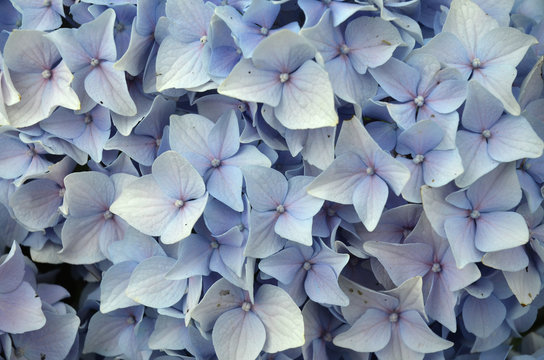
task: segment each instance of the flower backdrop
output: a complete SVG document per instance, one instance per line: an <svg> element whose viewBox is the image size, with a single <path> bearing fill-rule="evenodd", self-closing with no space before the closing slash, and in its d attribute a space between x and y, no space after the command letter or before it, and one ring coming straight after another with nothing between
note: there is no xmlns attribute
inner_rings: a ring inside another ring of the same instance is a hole
<svg viewBox="0 0 544 360"><path fill-rule="evenodd" d="M540 0L207 0L3 0L0 11L0 360L186 359L219 360L401 360L544 359L544 207L544 2Z"/></svg>

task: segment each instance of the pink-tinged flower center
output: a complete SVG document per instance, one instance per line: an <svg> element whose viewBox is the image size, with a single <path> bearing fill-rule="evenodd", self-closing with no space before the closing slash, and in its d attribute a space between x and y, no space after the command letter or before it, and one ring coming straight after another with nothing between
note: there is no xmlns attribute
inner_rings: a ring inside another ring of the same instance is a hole
<svg viewBox="0 0 544 360"><path fill-rule="evenodd" d="M219 159L215 158L214 157L211 161L211 166L215 168L219 167L221 163L221 161Z"/></svg>
<svg viewBox="0 0 544 360"><path fill-rule="evenodd" d="M481 60L478 58L474 58L471 63L471 64L473 68L473 69L477 69L481 67Z"/></svg>
<svg viewBox="0 0 544 360"><path fill-rule="evenodd" d="M375 174L375 169L372 167L368 167L366 170L367 175L371 176Z"/></svg>
<svg viewBox="0 0 544 360"><path fill-rule="evenodd" d="M265 27L261 27L260 32L262 35L267 36L269 32L269 29Z"/></svg>
<svg viewBox="0 0 544 360"><path fill-rule="evenodd" d="M91 67L95 67L99 65L100 64L100 60L95 58L92 58L90 61L90 63Z"/></svg>
<svg viewBox="0 0 544 360"><path fill-rule="evenodd" d="M246 311L247 313L251 308L251 303L247 302L243 302L242 307L241 305L242 310Z"/></svg>
<svg viewBox="0 0 544 360"><path fill-rule="evenodd" d="M176 207L180 208L184 206L184 202L181 200L179 199L175 201L174 204Z"/></svg>
<svg viewBox="0 0 544 360"><path fill-rule="evenodd" d="M436 273L441 272L442 269L440 264L438 263L434 263L432 266L431 270Z"/></svg>
<svg viewBox="0 0 544 360"><path fill-rule="evenodd" d="M308 261L304 262L303 266L304 270L309 271L311 269L312 265L308 262L306 262Z"/></svg>
<svg viewBox="0 0 544 360"><path fill-rule="evenodd" d="M281 83L285 83L286 82L289 80L289 74L287 73L281 73L279 77Z"/></svg>
<svg viewBox="0 0 544 360"><path fill-rule="evenodd" d="M416 164L419 164L423 162L424 160L424 155L418 154L413 158L413 162Z"/></svg>
<svg viewBox="0 0 544 360"><path fill-rule="evenodd" d="M47 69L43 70L41 74L42 76L42 78L46 79L50 79L52 75L51 71Z"/></svg>
<svg viewBox="0 0 544 360"><path fill-rule="evenodd" d="M392 323L396 323L398 320L398 314L395 312L394 312L389 315L389 321Z"/></svg>
<svg viewBox="0 0 544 360"><path fill-rule="evenodd" d="M419 95L413 100L416 105L416 106L421 107L423 106L425 102L423 97L420 95Z"/></svg>
<svg viewBox="0 0 544 360"><path fill-rule="evenodd" d="M339 50L342 55L346 55L350 52L350 48L345 44L342 44L339 49Z"/></svg>
<svg viewBox="0 0 544 360"><path fill-rule="evenodd" d="M484 130L483 130L481 134L482 134L483 137L487 139L491 137L491 134L490 130L486 129Z"/></svg>
<svg viewBox="0 0 544 360"><path fill-rule="evenodd" d="M208 40L206 35L204 35L199 39L201 40L199 40L201 44L203 44L207 43Z"/></svg>
<svg viewBox="0 0 544 360"><path fill-rule="evenodd" d="M277 213L281 214L285 212L285 209L283 205L281 204L277 206L276 211Z"/></svg>
<svg viewBox="0 0 544 360"><path fill-rule="evenodd" d="M478 210L472 210L470 214L470 217L475 220L479 218L481 214L480 213Z"/></svg>
<svg viewBox="0 0 544 360"><path fill-rule="evenodd" d="M109 220L110 219L114 216L113 215L109 210L106 210L103 214L105 220Z"/></svg>

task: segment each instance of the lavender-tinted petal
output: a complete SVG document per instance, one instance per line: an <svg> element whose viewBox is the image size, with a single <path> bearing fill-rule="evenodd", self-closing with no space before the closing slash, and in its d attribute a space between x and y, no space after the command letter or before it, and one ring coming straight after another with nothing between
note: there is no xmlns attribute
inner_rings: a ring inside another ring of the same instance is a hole
<svg viewBox="0 0 544 360"><path fill-rule="evenodd" d="M59 185L52 181L43 179L39 179L23 185L10 197L10 204L18 221L22 223L27 227L31 229L40 230L55 225L60 214L58 210L63 201L60 191L61 189Z"/></svg>
<svg viewBox="0 0 544 360"><path fill-rule="evenodd" d="M402 340L408 347L414 351L424 353L435 352L447 349L453 345L453 343L440 337L431 331L419 314L415 311L411 310L412 311L406 311L401 314L401 319L399 322L399 333Z"/></svg>
<svg viewBox="0 0 544 360"><path fill-rule="evenodd" d="M425 160L423 166L423 173L425 184L434 187L443 186L459 176L464 171L461 158L457 149L452 149L454 150L432 151L425 155Z"/></svg>
<svg viewBox="0 0 544 360"><path fill-rule="evenodd" d="M529 123L522 117L517 117L505 115L496 122L491 129L491 136L488 142L488 152L490 157L499 162L505 162L514 161L523 158L537 158L541 156L544 148L544 143L538 135L534 131Z"/></svg>
<svg viewBox="0 0 544 360"><path fill-rule="evenodd" d="M467 190L466 195L473 207L481 211L490 212L500 210L509 210L518 205L521 199L522 195L515 169L514 163L501 165L491 172L482 177L472 184ZM506 195L501 189L510 189Z"/></svg>
<svg viewBox="0 0 544 360"><path fill-rule="evenodd" d="M40 298L36 297L35 291L29 283L24 281L14 290L7 293L0 293L0 316L2 319L0 326L1 331L13 334L22 333L39 329L45 325L46 319L41 309L42 305Z"/></svg>
<svg viewBox="0 0 544 360"><path fill-rule="evenodd" d="M373 352L378 351L386 347L390 341L392 330L391 322L389 321L388 314L378 309L370 308L345 332L338 335L334 338L333 343L338 346L351 349L358 352Z"/></svg>
<svg viewBox="0 0 544 360"><path fill-rule="evenodd" d="M488 145L483 135L461 130L457 134L456 143L463 163L464 171L455 181L456 185L460 187L467 187L483 175L489 172L498 166L499 163L491 158L488 153Z"/></svg>
<svg viewBox="0 0 544 360"><path fill-rule="evenodd" d="M541 286L541 280L537 269L534 262L530 261L527 268L514 272L503 272L505 278L510 288L521 305L527 305L533 302L533 301L540 292Z"/></svg>
<svg viewBox="0 0 544 360"><path fill-rule="evenodd" d="M165 244L173 244L185 238L191 234L193 227L202 214L206 205L208 195L206 192L203 196L194 200L186 201L183 207L178 211L176 215L166 226L163 233L161 235L161 241Z"/></svg>
<svg viewBox="0 0 544 360"><path fill-rule="evenodd" d="M117 70L113 67L113 63L108 61L104 61L89 72L84 81L85 90L92 99L98 103L120 115L131 116L137 113L136 105L130 95L128 89L124 73L123 71Z"/></svg>
<svg viewBox="0 0 544 360"><path fill-rule="evenodd" d="M458 267L461 268L465 267L467 264L480 261L482 257L483 253L475 247L474 241L476 230L474 222L470 217L465 218L459 217L453 217L445 220L444 224L445 234L447 237L451 247L454 258Z"/></svg>
<svg viewBox="0 0 544 360"><path fill-rule="evenodd" d="M23 351L27 359L39 359L44 357L54 360L65 360L77 336L80 319L73 313L59 314L47 311L45 314L47 320L45 326L37 330L22 334L11 336L15 347Z"/></svg>
<svg viewBox="0 0 544 360"><path fill-rule="evenodd" d="M274 229L277 234L283 238L308 246L312 245L312 237L311 233L312 225L312 219L310 218L305 219L301 220L294 217L288 211L278 216Z"/></svg>
<svg viewBox="0 0 544 360"><path fill-rule="evenodd" d="M223 278L214 283L208 290L198 305L192 310L191 315L192 318L199 323L201 329L206 332L211 331L217 319L225 312L235 308L239 308L244 300L244 296L243 291Z"/></svg>
<svg viewBox="0 0 544 360"><path fill-rule="evenodd" d="M280 73L279 71L257 68L251 60L242 59L232 70L226 80L222 82L218 89L220 94L237 98L246 101L261 102L273 106L277 106L280 102L282 95L283 86L279 79Z"/></svg>
<svg viewBox="0 0 544 360"><path fill-rule="evenodd" d="M347 153L337 157L325 171L316 178L307 188L307 192L311 195L320 198L337 202L343 204L352 204L355 190L360 182L366 177L360 171L365 167L359 156L352 153Z"/></svg>
<svg viewBox="0 0 544 360"><path fill-rule="evenodd" d="M177 153L173 151L167 151L159 156L154 162L152 166L152 170L153 176L164 193L174 199L180 199L184 201L202 197L206 189L203 181L201 177L191 164L187 160Z"/></svg>
<svg viewBox="0 0 544 360"><path fill-rule="evenodd" d="M162 308L171 306L179 301L183 295L187 284L185 280L169 280L165 278L166 274L171 270L175 263L174 259L168 257L156 256L147 259L138 264L130 277L129 283L125 293L128 297L137 302L155 308Z"/></svg>
<svg viewBox="0 0 544 360"><path fill-rule="evenodd" d="M250 214L249 227L249 234L247 246L245 252L245 256L259 258L265 258L277 252L283 248L285 241L275 232L274 228L277 221L276 211L260 212L252 210Z"/></svg>
<svg viewBox="0 0 544 360"><path fill-rule="evenodd" d="M527 243L529 238L529 233L524 219L520 214L512 212L498 212L484 213L478 218L474 241L475 245L480 251L489 252L502 250L512 248Z"/></svg>
<svg viewBox="0 0 544 360"><path fill-rule="evenodd" d="M214 346L217 352L221 354L221 359L230 360L240 359L241 360L253 360L261 351L267 336L265 328L259 317L251 311L244 311L241 307L228 311L219 317L214 326L212 334L212 338Z"/></svg>
<svg viewBox="0 0 544 360"><path fill-rule="evenodd" d="M275 286L265 284L260 287L256 294L253 308L253 312L257 315L264 325L266 332L266 340L262 351L273 353L294 347L302 346L304 343L304 327L302 315L300 310L285 291Z"/></svg>
<svg viewBox="0 0 544 360"><path fill-rule="evenodd" d="M99 245L99 238L104 226L104 216L100 214L83 217L69 217L64 223L62 230L62 237L63 248L60 254L64 262L75 264L91 264L102 260L106 257L102 252Z"/></svg>
<svg viewBox="0 0 544 360"><path fill-rule="evenodd" d="M492 334L503 321L506 315L506 309L502 302L494 296L491 296L485 299L479 299L472 297L468 297L463 305L463 318L464 324L468 331L469 331L477 336L485 338Z"/></svg>
<svg viewBox="0 0 544 360"><path fill-rule="evenodd" d="M364 244L364 250L373 256L377 257L380 262L385 268L392 280L397 286L401 284L405 281L415 276L423 276L430 271L430 264L433 258L433 253L432 249L429 245L420 243L408 244L393 244L370 241Z"/></svg>
<svg viewBox="0 0 544 360"><path fill-rule="evenodd" d="M299 250L298 246L291 246L293 247L288 247L281 251L262 260L259 264L259 269L263 272L277 279L281 282L286 284L290 284L306 259L304 258Z"/></svg>
<svg viewBox="0 0 544 360"><path fill-rule="evenodd" d="M113 35L113 29L116 16L115 11L109 9L105 11L93 21L83 24L75 33L75 38L81 45L89 55L90 57L101 60L114 61L117 59L117 55L115 43Z"/></svg>
<svg viewBox="0 0 544 360"><path fill-rule="evenodd" d="M380 18L374 18L362 16L352 21L347 25L345 34L346 44L350 49L350 59L355 70L363 75L367 68L374 68L384 64L390 59L395 49L403 42L397 29L390 23Z"/></svg>
<svg viewBox="0 0 544 360"><path fill-rule="evenodd" d="M283 204L288 191L288 183L284 176L279 172L273 169L260 166L246 166L242 169L246 184L246 192L252 207L258 211L262 211L275 210L279 204Z"/></svg>
<svg viewBox="0 0 544 360"><path fill-rule="evenodd" d="M100 301L100 311L103 313L107 313L120 308L124 308L138 305L138 303L126 296L125 291L129 283L130 277L132 273L138 264L133 261L126 261L115 265L114 265L102 274Z"/></svg>
<svg viewBox="0 0 544 360"><path fill-rule="evenodd" d="M25 271L25 266L24 257L17 242L13 241L12 245L9 252L0 264L0 275L2 279L0 283L0 293L5 294L15 290L22 282Z"/></svg>
<svg viewBox="0 0 544 360"><path fill-rule="evenodd" d="M210 257L213 252L210 241L202 236L196 234L192 234L181 243L180 242L178 253L180 254L175 264L172 268L166 275L167 279L179 280L188 278L197 275L208 275L210 271L209 268Z"/></svg>
<svg viewBox="0 0 544 360"><path fill-rule="evenodd" d="M306 61L295 71L288 74L289 78L283 85L283 91L281 100L278 106L275 110L275 114L282 125L290 129L306 129L319 128L325 126L335 126L338 122L338 117L334 105L334 93L330 82L328 73L316 63L312 61Z"/></svg>
<svg viewBox="0 0 544 360"><path fill-rule="evenodd" d="M186 348L188 343L190 340L188 330L183 319L177 319L169 316L159 315L155 324L153 332L149 338L149 347L152 349L164 349L181 350Z"/></svg>
<svg viewBox="0 0 544 360"><path fill-rule="evenodd" d="M313 264L311 268L308 272L304 283L304 287L310 299L319 303L345 306L349 304L349 299L340 288L338 284L338 274L329 265L323 264Z"/></svg>
<svg viewBox="0 0 544 360"><path fill-rule="evenodd" d="M392 58L384 64L374 69L371 69L370 72L375 79L386 92L388 94L396 100L403 102L413 101L418 95L417 89L420 78L418 71L411 66L395 58Z"/></svg>
<svg viewBox="0 0 544 360"><path fill-rule="evenodd" d="M489 267L502 270L506 272L514 272L524 270L528 267L529 263L529 258L523 245L509 249L501 250L499 251L486 253L482 259L482 263Z"/></svg>
<svg viewBox="0 0 544 360"><path fill-rule="evenodd" d="M387 200L389 194L389 190L386 183L377 175L365 177L356 187L353 194L353 204L361 220L367 229L371 231L375 229L381 216L382 212Z"/></svg>
<svg viewBox="0 0 544 360"><path fill-rule="evenodd" d="M64 180L66 191L64 198L71 216L80 217L101 214L107 210L114 199L115 190L112 182L107 175L93 171L91 172L84 172L69 174Z"/></svg>

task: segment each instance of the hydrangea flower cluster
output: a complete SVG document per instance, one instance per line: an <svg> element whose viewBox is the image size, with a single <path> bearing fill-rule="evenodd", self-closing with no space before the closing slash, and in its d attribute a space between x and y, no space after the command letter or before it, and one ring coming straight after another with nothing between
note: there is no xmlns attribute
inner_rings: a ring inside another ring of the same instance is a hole
<svg viewBox="0 0 544 360"><path fill-rule="evenodd" d="M544 359L544 300L544 3L540 0L28 0L4 0L0 6L0 360L83 360L104 359L157 360L193 359L206 360L401 360Z"/></svg>

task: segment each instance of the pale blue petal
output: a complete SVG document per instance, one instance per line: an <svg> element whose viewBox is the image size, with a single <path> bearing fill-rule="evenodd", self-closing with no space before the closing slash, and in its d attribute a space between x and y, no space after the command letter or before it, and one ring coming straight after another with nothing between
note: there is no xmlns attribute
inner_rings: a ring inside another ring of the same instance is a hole
<svg viewBox="0 0 544 360"><path fill-rule="evenodd" d="M506 315L506 309L502 302L494 296L491 296L485 299L479 299L472 297L468 297L463 305L463 319L466 329L477 336L485 338L493 334L495 330L499 327L504 320Z"/></svg>
<svg viewBox="0 0 544 360"><path fill-rule="evenodd" d="M334 338L333 343L338 346L351 349L358 352L373 352L378 351L386 347L391 340L392 326L388 314L378 309L370 308L345 332L338 335Z"/></svg>
<svg viewBox="0 0 544 360"><path fill-rule="evenodd" d="M274 70L270 70L257 68L250 59L242 59L232 70L226 80L222 82L218 89L220 94L240 99L245 101L260 102L276 107L281 101L283 86L279 78L281 72Z"/></svg>
<svg viewBox="0 0 544 360"><path fill-rule="evenodd" d="M189 337L188 329L185 324L184 319L178 319L167 316L159 315L154 327L153 332L149 338L149 348L159 350L164 349L181 350L186 348L190 340Z"/></svg>
<svg viewBox="0 0 544 360"><path fill-rule="evenodd" d="M420 75L416 69L409 65L395 58L392 58L384 64L374 69L371 69L370 72L386 93L398 101L404 102L413 101L418 95L418 84L420 80Z"/></svg>
<svg viewBox="0 0 544 360"><path fill-rule="evenodd" d="M130 116L137 114L137 109L135 104L129 93L124 72L114 68L112 62L104 61L89 72L85 79L84 83L85 89L90 97L99 104L121 115Z"/></svg>
<svg viewBox="0 0 544 360"><path fill-rule="evenodd" d="M288 74L289 78L283 85L283 92L281 100L278 106L274 111L281 124L290 129L309 129L327 126L335 126L338 122L338 116L335 110L334 103L334 96L332 86L329 80L329 76L323 68L313 61L307 61L300 66L295 72Z"/></svg>
<svg viewBox="0 0 544 360"><path fill-rule="evenodd" d="M376 175L365 177L356 187L353 194L353 205L365 227L370 231L374 230L376 227L380 218L389 194L389 190L386 183L381 178Z"/></svg>
<svg viewBox="0 0 544 360"><path fill-rule="evenodd" d="M100 298L100 311L103 313L107 313L120 308L124 308L138 305L138 303L129 298L125 295L125 291L129 283L130 276L138 264L133 261L127 261L114 265L102 274Z"/></svg>
<svg viewBox="0 0 544 360"><path fill-rule="evenodd" d="M171 306L178 302L183 295L187 284L186 280L167 280L165 277L175 264L175 260L171 258L162 256L155 256L142 261L134 270L130 278L128 286L125 293L128 297L137 302L150 307L159 308L163 308Z"/></svg>
<svg viewBox="0 0 544 360"><path fill-rule="evenodd" d="M454 345L453 343L440 337L431 331L417 312L412 310L413 311L406 311L401 314L401 319L399 322L399 333L402 340L408 347L414 351L422 353L429 353L444 350Z"/></svg>
<svg viewBox="0 0 544 360"><path fill-rule="evenodd" d="M537 158L541 156L544 148L544 143L538 135L534 131L529 123L525 118L505 115L496 122L491 129L491 136L488 141L488 152L490 157L495 160L501 162L508 162L524 158Z"/></svg>
<svg viewBox="0 0 544 360"><path fill-rule="evenodd" d="M304 287L309 298L319 303L343 306L347 306L349 303L349 299L340 288L338 284L338 274L329 265L323 264L312 264L311 268L308 272L304 283Z"/></svg>
<svg viewBox="0 0 544 360"><path fill-rule="evenodd" d="M380 18L374 18L362 16L350 22L346 28L345 39L346 37L346 44L350 49L349 57L356 71L362 74L366 72L367 68L375 68L387 62L391 57L395 49L403 42L397 29L390 23Z"/></svg>
<svg viewBox="0 0 544 360"><path fill-rule="evenodd" d="M246 193L253 208L258 211L263 211L276 210L277 206L284 203L288 190L288 182L282 174L276 170L260 166L247 166L242 169L246 183Z"/></svg>
<svg viewBox="0 0 544 360"><path fill-rule="evenodd" d="M263 351L270 353L278 352L290 348L302 346L304 343L304 326L302 314L300 310L285 291L275 286L264 284L259 289L256 294L253 308L253 312L257 315L264 325L266 332L266 341L263 347Z"/></svg>
<svg viewBox="0 0 544 360"><path fill-rule="evenodd" d="M476 247L481 251L487 252L496 251L512 248L527 243L529 239L529 234L526 222L520 214L512 212L498 212L482 213L480 217L476 220L476 229L474 241Z"/></svg>
<svg viewBox="0 0 544 360"><path fill-rule="evenodd" d="M212 338L214 346L221 360L254 360L260 352L265 342L267 335L263 324L257 315L250 311L245 311L241 308L237 308L228 311L219 317L214 326L212 334Z"/></svg>
<svg viewBox="0 0 544 360"><path fill-rule="evenodd" d="M247 246L245 250L245 256L259 258L265 258L277 252L283 248L285 241L278 235L276 233L274 229L277 220L276 211L260 212L252 210L250 214L249 229L249 234Z"/></svg>

